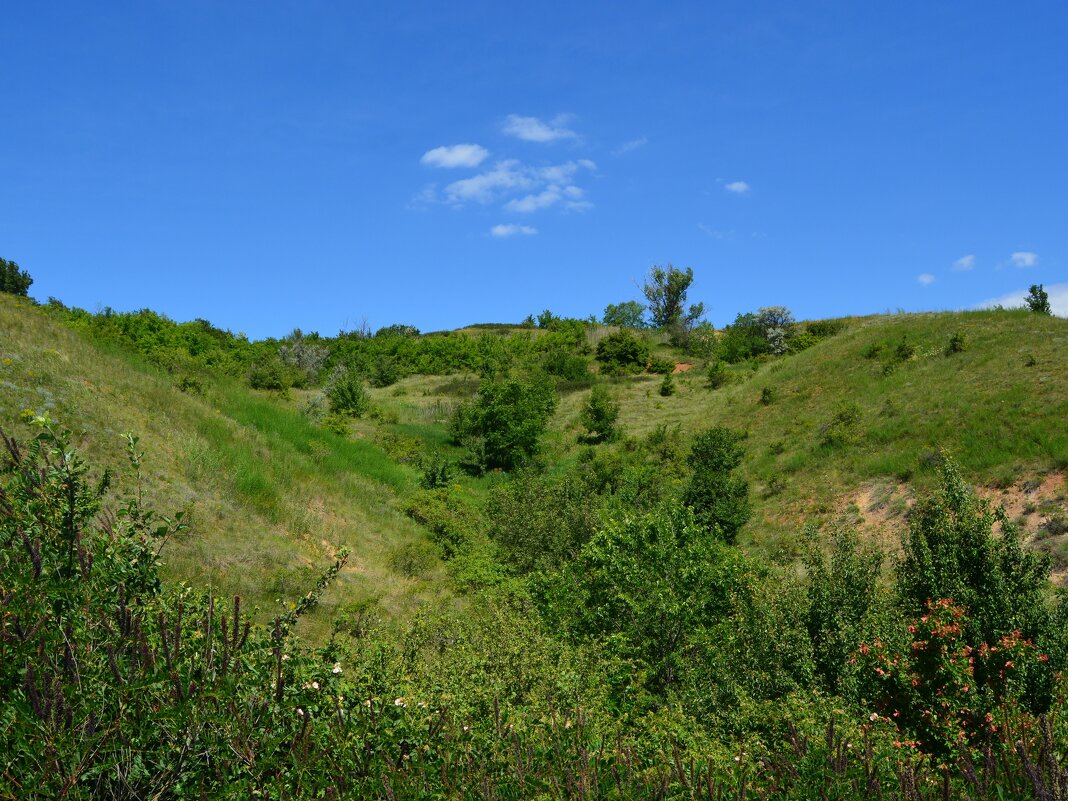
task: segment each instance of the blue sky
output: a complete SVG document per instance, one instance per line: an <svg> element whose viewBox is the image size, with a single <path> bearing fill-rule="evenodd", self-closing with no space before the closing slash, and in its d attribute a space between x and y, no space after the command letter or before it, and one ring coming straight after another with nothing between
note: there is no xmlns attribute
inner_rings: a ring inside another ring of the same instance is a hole
<svg viewBox="0 0 1068 801"><path fill-rule="evenodd" d="M255 337L405 322L429 331L481 321L515 321L544 309L581 317L634 298L651 264L693 267L692 301L703 300L717 326L761 305L788 305L802 318L887 311L968 308L1045 283L1062 314L1068 311L1068 10L1062 3L747 2L687 3L453 3L183 2L6 4L0 29L4 65L0 73L0 256L16 261L36 278L30 294L92 309L149 307L181 320L201 317Z"/></svg>

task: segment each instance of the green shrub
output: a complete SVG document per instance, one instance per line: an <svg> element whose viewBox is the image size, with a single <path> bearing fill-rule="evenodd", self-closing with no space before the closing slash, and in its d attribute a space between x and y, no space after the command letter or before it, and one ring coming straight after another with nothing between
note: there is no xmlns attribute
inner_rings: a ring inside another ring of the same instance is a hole
<svg viewBox="0 0 1068 801"><path fill-rule="evenodd" d="M506 483L494 489L487 505L490 535L502 560L517 573L526 574L536 570L552 570L566 564L591 537L599 520L597 513L598 499L579 475L573 473L560 477L521 471Z"/></svg>
<svg viewBox="0 0 1068 801"><path fill-rule="evenodd" d="M827 448L841 447L853 443L858 437L858 425L861 415L860 407L853 402L839 404L836 408L832 419L821 427L819 434L819 441L821 446Z"/></svg>
<svg viewBox="0 0 1068 801"><path fill-rule="evenodd" d="M619 404L605 385L597 384L593 388L587 401L582 410L580 418L582 424L587 430L589 439L593 441L606 441L615 437L617 432L616 425L620 409Z"/></svg>
<svg viewBox="0 0 1068 801"><path fill-rule="evenodd" d="M509 378L497 381L486 379L481 382L478 393L472 401L458 406L451 421L450 430L453 441L468 449L467 465L480 472L493 468L512 469L532 457L540 448L540 439L558 402L552 385L543 375L525 379Z"/></svg>
<svg viewBox="0 0 1068 801"><path fill-rule="evenodd" d="M326 391L332 413L352 417L359 417L367 412L370 404L370 398L361 376L354 369L336 371Z"/></svg>
<svg viewBox="0 0 1068 801"><path fill-rule="evenodd" d="M664 397L668 397L674 395L676 391L672 373L664 373L664 376L659 388L659 394Z"/></svg>
<svg viewBox="0 0 1068 801"><path fill-rule="evenodd" d="M452 487L439 488L416 491L403 506L405 514L428 529L432 540L440 549L443 558L447 560L467 551L478 538L480 528L479 515L464 499L460 490Z"/></svg>
<svg viewBox="0 0 1068 801"><path fill-rule="evenodd" d="M649 347L643 340L628 331L624 330L609 335L598 342L596 350L596 358L602 365L602 371L606 374L634 374L644 370L649 360Z"/></svg>
<svg viewBox="0 0 1068 801"><path fill-rule="evenodd" d="M249 384L253 389L283 391L292 386L292 377L288 368L277 354L264 355L252 365L248 377Z"/></svg>
<svg viewBox="0 0 1068 801"><path fill-rule="evenodd" d="M945 352L947 356L963 352L965 349L966 344L964 336L961 332L956 332L951 335L946 347Z"/></svg>
<svg viewBox="0 0 1068 801"><path fill-rule="evenodd" d="M445 455L438 453L434 453L423 457L420 461L422 473L420 479L420 487L424 489L434 489L448 485L453 477L455 469L455 463Z"/></svg>
<svg viewBox="0 0 1068 801"><path fill-rule="evenodd" d="M746 481L733 473L741 463L745 452L741 435L724 427L714 427L696 435L687 460L692 472L690 480L683 494L682 502L693 510L695 521L727 543L734 543L739 529L749 520L751 512Z"/></svg>
<svg viewBox="0 0 1068 801"><path fill-rule="evenodd" d="M21 270L15 262L0 258L0 291L21 296L27 296L29 287L33 284L33 280L26 270Z"/></svg>
<svg viewBox="0 0 1068 801"><path fill-rule="evenodd" d="M648 368L648 372L653 374L668 375L674 371L676 364L674 360L663 358L653 358L649 363Z"/></svg>
<svg viewBox="0 0 1068 801"><path fill-rule="evenodd" d="M762 387L759 402L760 400L761 405L768 406L774 401L774 391L769 387Z"/></svg>
<svg viewBox="0 0 1068 801"><path fill-rule="evenodd" d="M431 543L420 539L402 544L393 549L389 556L389 565L392 570L407 578L423 576L433 568L438 559L437 548Z"/></svg>
<svg viewBox="0 0 1068 801"><path fill-rule="evenodd" d="M724 386L731 381L732 375L725 362L717 359L709 367L707 371L708 386L713 389L718 389Z"/></svg>

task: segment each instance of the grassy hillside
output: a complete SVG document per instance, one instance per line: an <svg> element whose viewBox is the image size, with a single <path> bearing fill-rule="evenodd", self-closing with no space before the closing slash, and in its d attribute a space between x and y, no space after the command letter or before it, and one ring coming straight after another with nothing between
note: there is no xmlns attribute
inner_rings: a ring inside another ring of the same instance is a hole
<svg viewBox="0 0 1068 801"><path fill-rule="evenodd" d="M397 492L414 483L414 471L395 463L379 448L365 441L346 439L316 426L283 405L231 382L207 383L202 396L177 390L172 377L119 350L102 349L65 328L22 299L0 293L0 417L5 428L23 438L30 432L17 420L22 411L48 412L53 419L76 430L81 449L96 463L116 469L118 481L128 483L122 433L137 433L144 452L148 502L156 509L188 512L192 531L164 551L167 578L216 587L222 594L239 593L254 605L273 611L275 599L302 594L341 546L352 548L350 565L306 624L311 632L326 630L338 605L376 596L387 612L399 612L440 591L432 567L425 578L409 578L391 569L394 554L425 537L422 531L395 508Z"/></svg>
<svg viewBox="0 0 1068 801"><path fill-rule="evenodd" d="M335 605L380 597L386 613L398 613L443 590L442 569L424 558L418 570L403 566L405 553L426 553L424 531L398 511L416 484L415 460L429 450L458 455L448 442L447 423L454 407L478 389L475 375L413 376L371 393L379 414L356 422L345 438L313 424L299 411L315 390L293 391L288 400L251 390L230 379L208 380L202 395L179 392L172 377L116 347L93 345L22 300L2 295L0 302L0 413L10 422L28 408L79 427L84 446L98 464L122 465L122 432L140 434L157 507L191 512L194 531L167 551L168 576L240 593L264 607L305 587L339 546L354 548L352 566L324 602L325 613L311 619L311 627L325 627ZM1068 545L1063 536L1044 536L1041 524L1065 510L1065 469L1068 464L1068 377L1062 358L1068 346L1068 321L1021 312L990 311L849 318L843 331L795 355L734 365L728 385L711 390L701 361L675 377L677 394L662 398L654 375L607 379L621 406L621 427L627 436L641 437L660 427L678 427L684 438L715 424L747 431L745 473L752 487L754 515L741 540L750 549L787 558L796 555L797 533L806 523L838 521L857 526L893 543L916 491L931 484L941 447L958 459L967 479L1008 505L1040 545L1068 565ZM557 470L575 461L583 448L579 415L590 389L564 389L546 444L546 461ZM476 505L502 475L456 478ZM671 356L671 348L652 337L656 356ZM949 353L949 342L958 333L964 349Z"/></svg>
<svg viewBox="0 0 1068 801"><path fill-rule="evenodd" d="M748 432L745 472L752 485L755 512L742 541L764 552L793 554L799 529L807 522L836 520L870 524L877 533L896 536L915 490L930 487L941 447L955 456L968 479L1001 500L1041 484L1045 496L1016 506L1035 509L1023 521L1033 533L1064 502L1068 451L1068 373L1063 358L1068 349L1068 321L1019 311L983 311L878 316L848 319L844 331L800 353L734 368L732 382L717 390L709 388L702 362L676 376L677 394L661 397L659 375L610 379L621 405L621 426L627 435L642 436L661 426L678 426L685 436L712 425L725 425ZM413 377L375 393L377 403L397 413L396 433L441 446L448 413L478 385L458 378ZM579 451L580 411L590 391L564 392L550 435L551 458L574 459ZM963 351L946 353L952 335L963 335ZM902 360L896 353L903 339L913 352Z"/></svg>

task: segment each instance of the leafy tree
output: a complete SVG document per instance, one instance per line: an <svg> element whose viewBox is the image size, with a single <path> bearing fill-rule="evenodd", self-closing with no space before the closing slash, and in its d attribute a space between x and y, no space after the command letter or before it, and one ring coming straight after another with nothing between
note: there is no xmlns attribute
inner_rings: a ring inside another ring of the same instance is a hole
<svg viewBox="0 0 1068 801"><path fill-rule="evenodd" d="M733 472L741 463L745 452L741 435L724 427L714 427L698 435L693 443L687 460L693 472L683 495L683 503L693 509L696 522L727 543L733 543L741 526L747 522L751 514L747 483Z"/></svg>
<svg viewBox="0 0 1068 801"><path fill-rule="evenodd" d="M512 469L538 452L541 437L557 405L557 399L551 382L543 375L526 379L506 378L502 380L484 379L474 400L458 406L451 422L451 434L454 442L467 447L470 466L480 471L492 468Z"/></svg>
<svg viewBox="0 0 1068 801"><path fill-rule="evenodd" d="M994 510L988 501L976 497L962 479L955 462L943 453L940 492L917 506L902 544L904 553L897 570L897 587L907 612L920 615L929 601L950 598L968 612L968 638L973 647L994 642L1003 635L1018 629L1027 638L1038 641L1050 633L1050 613L1044 598L1050 568L1048 558L1022 546L1018 530L1000 508ZM994 525L1001 525L1001 536L994 536Z"/></svg>
<svg viewBox="0 0 1068 801"><path fill-rule="evenodd" d="M581 413L581 421L589 433L591 439L595 441L604 441L612 439L616 433L616 424L620 410L619 403L613 399L607 387L602 384L598 384L593 387L588 400Z"/></svg>
<svg viewBox="0 0 1068 801"><path fill-rule="evenodd" d="M725 328L719 343L719 353L722 359L729 363L736 363L770 352L771 347L766 336L764 328L759 319L758 315L751 313L737 314L733 323Z"/></svg>
<svg viewBox="0 0 1068 801"><path fill-rule="evenodd" d="M29 287L33 284L33 280L26 270L21 270L15 262L0 258L0 291L22 296L27 296Z"/></svg>
<svg viewBox="0 0 1068 801"><path fill-rule="evenodd" d="M577 639L598 642L608 653L633 665L632 679L656 693L673 686L685 668L688 654L704 632L729 613L732 594L742 580L747 564L739 552L708 537L705 529L694 520L691 510L667 504L641 516L609 520L563 570L538 587L539 602L551 626Z"/></svg>
<svg viewBox="0 0 1068 801"><path fill-rule="evenodd" d="M704 315L704 303L693 304L687 310L686 303L688 290L693 280L693 269L688 267L684 272L668 263L667 268L655 265L651 268L649 277L643 288L654 327L676 333L685 334Z"/></svg>
<svg viewBox="0 0 1068 801"><path fill-rule="evenodd" d="M816 671L825 688L832 693L841 692L850 667L850 661L862 640L864 622L876 606L879 595L879 581L883 555L877 550L861 550L855 533L843 531L834 535L829 555L824 555L813 539L807 542L803 560L808 578L806 626L811 641Z"/></svg>
<svg viewBox="0 0 1068 801"><path fill-rule="evenodd" d="M645 326L644 316L646 309L644 305L636 301L631 300L616 304L610 304L604 309L603 324L631 328L641 328Z"/></svg>
<svg viewBox="0 0 1068 801"><path fill-rule="evenodd" d="M641 339L628 331L624 330L609 335L598 342L596 352L596 359L603 364L603 371L609 374L631 374L641 372L646 366L649 361L650 354L648 345Z"/></svg>
<svg viewBox="0 0 1068 801"><path fill-rule="evenodd" d="M1036 313L1046 315L1052 315L1052 310L1049 302L1048 293L1044 290L1043 285L1037 284L1030 287L1028 295L1025 298L1025 303L1029 310Z"/></svg>

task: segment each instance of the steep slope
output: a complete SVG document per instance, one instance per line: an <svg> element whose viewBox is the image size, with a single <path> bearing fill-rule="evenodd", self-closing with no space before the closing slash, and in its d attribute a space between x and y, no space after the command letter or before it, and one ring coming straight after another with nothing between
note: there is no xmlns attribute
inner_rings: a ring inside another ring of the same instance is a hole
<svg viewBox="0 0 1068 801"><path fill-rule="evenodd" d="M26 410L49 414L55 421L76 431L81 449L94 463L114 468L120 487L130 488L132 479L125 469L123 432L137 433L144 451L147 500L160 511L187 511L192 531L163 552L167 577L238 594L269 612L275 600L303 594L341 546L352 549L351 564L325 598L321 612L308 618L308 631L324 631L336 606L380 596L387 611L399 612L440 591L433 567L426 578L409 578L392 570L393 555L423 538L421 530L395 509L396 491L412 484L413 474L367 442L349 441L316 427L282 405L229 382L206 386L202 397L177 390L171 377L117 350L106 351L59 325L22 299L0 294L0 425L23 440L32 433L18 418Z"/></svg>

